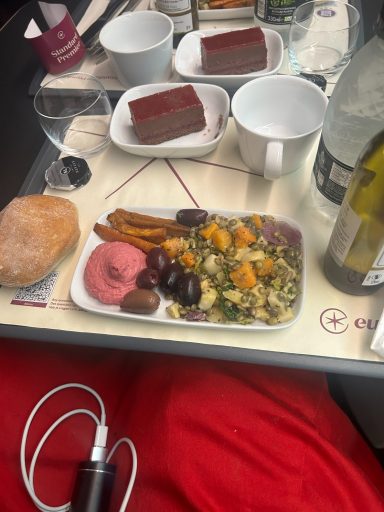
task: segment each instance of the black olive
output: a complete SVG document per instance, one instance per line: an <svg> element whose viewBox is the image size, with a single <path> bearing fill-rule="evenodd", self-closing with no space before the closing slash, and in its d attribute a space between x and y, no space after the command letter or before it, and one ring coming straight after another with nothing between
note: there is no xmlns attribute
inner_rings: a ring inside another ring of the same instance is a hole
<svg viewBox="0 0 384 512"><path fill-rule="evenodd" d="M160 298L158 294L152 290L142 289L135 289L125 295L120 304L121 309L128 312L132 313L141 314L150 314L156 311L160 304Z"/></svg>
<svg viewBox="0 0 384 512"><path fill-rule="evenodd" d="M209 213L205 210L194 208L196 209L183 209L179 210L176 214L176 219L178 223L191 227L195 226L199 226L200 224L204 224Z"/></svg>
<svg viewBox="0 0 384 512"><path fill-rule="evenodd" d="M184 272L183 267L177 262L173 262L166 265L163 269L160 279L160 286L166 293L175 292L178 280L183 276Z"/></svg>
<svg viewBox="0 0 384 512"><path fill-rule="evenodd" d="M139 288L151 289L158 285L160 280L159 270L152 268L143 268L137 275L136 279L136 283Z"/></svg>
<svg viewBox="0 0 384 512"><path fill-rule="evenodd" d="M181 305L186 306L190 306L197 303L201 296L201 290L200 281L197 275L191 272L183 275L177 282L177 298Z"/></svg>
<svg viewBox="0 0 384 512"><path fill-rule="evenodd" d="M148 252L146 259L147 266L151 268L158 270L160 274L161 274L164 267L171 262L171 260L167 253L163 248L159 247L155 247Z"/></svg>

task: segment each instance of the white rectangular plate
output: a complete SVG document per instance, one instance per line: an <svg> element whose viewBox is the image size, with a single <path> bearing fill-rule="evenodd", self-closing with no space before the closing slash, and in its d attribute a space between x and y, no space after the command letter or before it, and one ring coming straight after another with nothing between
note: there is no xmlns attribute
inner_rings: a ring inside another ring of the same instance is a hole
<svg viewBox="0 0 384 512"><path fill-rule="evenodd" d="M214 20L236 19L243 18L251 18L254 14L254 6L249 7L236 8L222 9L206 9L198 11L199 19L203 21Z"/></svg>
<svg viewBox="0 0 384 512"><path fill-rule="evenodd" d="M249 7L236 8L222 9L199 9L198 12L199 20L203 21L216 20L234 19L243 18L251 18L254 14L254 5ZM149 7L152 11L157 9L155 0L150 0Z"/></svg>
<svg viewBox="0 0 384 512"><path fill-rule="evenodd" d="M165 83L161 84L147 84L129 89L120 98L113 113L110 130L111 140L119 147L125 151L140 156L164 158L187 158L203 156L212 151L218 146L224 134L227 124L229 114L230 102L229 96L225 90L211 84L200 84L194 83L193 86L204 107L204 112L207 124L203 130L180 137L155 145L148 145L140 144L134 130L128 105L129 101L166 90L177 88L188 85L184 83Z"/></svg>
<svg viewBox="0 0 384 512"><path fill-rule="evenodd" d="M175 68L178 74L187 82L200 82L213 84L228 89L237 88L251 80L260 77L277 73L281 66L283 61L283 42L279 33L270 29L262 29L265 37L265 41L267 49L267 66L265 69L255 72L237 75L215 75L205 74L202 68L200 41L203 37L216 35L222 33L237 30L236 28L224 28L222 29L210 29L193 31L185 35L180 42L176 51L175 62Z"/></svg>
<svg viewBox="0 0 384 512"><path fill-rule="evenodd" d="M159 323L190 328L230 329L240 331L265 331L277 330L288 327L297 321L301 313L304 301L306 264L305 263L305 245L302 237L303 251L303 267L301 287L302 292L294 306L294 318L288 322L270 326L259 320L250 325L228 324L216 324L205 321L195 322L170 318L165 309L173 301L165 300L160 290L158 293L161 297L161 303L159 309L151 315L142 315L123 312L117 305L105 305L89 295L85 288L83 279L85 267L90 255L97 245L104 242L92 230L85 244L74 273L70 291L72 299L80 308L93 313L109 316L113 318L123 318L129 320L136 320L151 323ZM126 208L131 211L135 211L144 214L167 218L175 218L178 209L164 208ZM252 211L239 211L213 210L208 213L216 213L220 215L229 216L233 215L241 217L256 213ZM285 221L302 233L302 229L293 219L276 214L272 214L276 219ZM113 209L102 214L96 222L108 225L107 216Z"/></svg>

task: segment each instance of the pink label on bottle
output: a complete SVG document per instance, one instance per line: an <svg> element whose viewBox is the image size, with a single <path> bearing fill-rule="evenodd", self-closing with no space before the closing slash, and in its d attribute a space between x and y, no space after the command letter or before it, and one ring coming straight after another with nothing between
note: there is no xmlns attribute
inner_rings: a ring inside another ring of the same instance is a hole
<svg viewBox="0 0 384 512"><path fill-rule="evenodd" d="M48 9L46 4L39 2L41 9L50 29L42 34L34 20L30 22L24 36L28 39L35 50L46 70L52 74L59 74L73 67L81 61L85 55L86 51L85 47L79 35L72 19L65 6L61 4L49 4Z"/></svg>

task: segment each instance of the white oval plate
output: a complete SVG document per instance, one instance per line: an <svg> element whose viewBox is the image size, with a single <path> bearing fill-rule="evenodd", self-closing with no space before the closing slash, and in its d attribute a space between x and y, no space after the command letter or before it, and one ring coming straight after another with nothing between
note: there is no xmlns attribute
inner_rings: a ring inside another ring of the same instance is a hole
<svg viewBox="0 0 384 512"><path fill-rule="evenodd" d="M93 250L103 241L93 230L87 239L73 275L70 292L73 302L82 309L93 313L130 320L137 320L152 323L159 323L177 326L183 326L188 329L195 328L221 329L243 331L273 331L289 327L296 322L301 314L305 298L306 278L306 255L304 239L302 237L303 259L303 267L301 285L301 293L293 307L294 318L286 322L271 326L257 319L253 324L241 325L234 323L222 324L205 321L199 322L193 322L182 319L172 319L166 311L166 307L171 304L172 300L166 300L161 291L156 290L161 297L160 307L155 313L148 315L133 314L122 311L119 306L103 304L96 299L89 295L84 285L84 271L88 260ZM166 218L175 218L178 208L135 208L130 211ZM254 211L238 211L214 210L216 214L228 216L234 215L241 217L255 213ZM285 221L302 233L300 225L292 219L282 215L272 214L276 219ZM96 222L108 225L107 215L114 210L109 210L101 215Z"/></svg>
<svg viewBox="0 0 384 512"><path fill-rule="evenodd" d="M254 6L249 7L236 8L220 9L202 9L198 11L199 19L203 21L210 20L219 20L230 19L249 18L253 17L254 13Z"/></svg>
<svg viewBox="0 0 384 512"><path fill-rule="evenodd" d="M199 20L205 21L206 20L222 20L226 19L247 18L254 16L254 5L249 7L236 8L222 9L199 9L198 14ZM149 5L150 10L157 10L156 4L156 0L150 0Z"/></svg>
<svg viewBox="0 0 384 512"><path fill-rule="evenodd" d="M134 130L128 105L129 101L169 89L180 87L187 84L181 83L164 83L162 84L148 84L131 88L121 96L116 106L111 120L110 135L113 142L124 151L140 156L164 158L188 158L206 155L217 147L224 134L229 116L230 100L226 91L220 87L210 84L192 84L203 105L207 125L203 130L170 140L157 145L140 145Z"/></svg>
<svg viewBox="0 0 384 512"><path fill-rule="evenodd" d="M191 82L203 82L217 85L227 89L237 88L249 81L259 77L277 73L282 64L283 58L283 42L279 33L271 29L262 29L264 34L267 48L267 66L265 69L251 73L239 75L210 75L203 72L201 65L201 59L200 40L202 37L215 35L221 33L238 29L232 28L226 29L211 29L194 31L186 34L180 42L176 52L175 61L175 67L178 74L185 80Z"/></svg>

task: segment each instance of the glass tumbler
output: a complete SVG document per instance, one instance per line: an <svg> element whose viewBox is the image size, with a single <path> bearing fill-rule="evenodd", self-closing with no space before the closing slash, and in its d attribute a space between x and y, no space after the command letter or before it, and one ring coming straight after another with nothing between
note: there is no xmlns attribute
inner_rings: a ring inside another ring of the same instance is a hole
<svg viewBox="0 0 384 512"><path fill-rule="evenodd" d="M92 75L81 72L72 72L54 78L41 87L36 94L34 100L34 107L43 130L54 145L64 154L84 158L90 157L105 148L110 142L109 128L112 115L112 107L108 95L101 82Z"/></svg>
<svg viewBox="0 0 384 512"><path fill-rule="evenodd" d="M356 47L360 23L360 15L357 9L351 5L341 0L315 0L303 3L295 9L289 31L288 51L290 66L293 72L297 73L316 74L328 77L340 71L350 60Z"/></svg>

